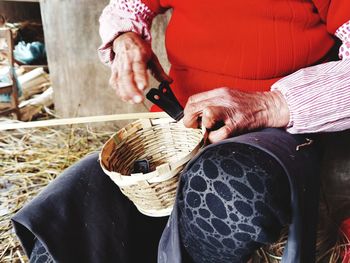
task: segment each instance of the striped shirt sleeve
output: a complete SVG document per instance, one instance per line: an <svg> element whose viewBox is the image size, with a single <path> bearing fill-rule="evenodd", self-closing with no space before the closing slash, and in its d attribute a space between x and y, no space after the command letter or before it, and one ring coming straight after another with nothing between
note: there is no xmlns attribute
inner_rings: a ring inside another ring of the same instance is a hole
<svg viewBox="0 0 350 263"><path fill-rule="evenodd" d="M98 49L98 53L101 61L107 65L111 65L115 55L113 51L113 41L121 34L125 32L134 32L138 34L148 41L151 41L151 36L150 29L152 21L156 14L149 7L139 0L111 0L109 4L104 9L99 19L100 25L99 31L102 40L102 44Z"/></svg>
<svg viewBox="0 0 350 263"><path fill-rule="evenodd" d="M290 120L286 130L293 134L304 133L332 132L350 129L350 33L350 21L341 26L336 32L336 35L342 40L343 44L339 51L339 56L342 60L322 64L302 69L288 76L283 78L272 85L271 90L276 90L280 91L286 100L289 108L290 116Z"/></svg>

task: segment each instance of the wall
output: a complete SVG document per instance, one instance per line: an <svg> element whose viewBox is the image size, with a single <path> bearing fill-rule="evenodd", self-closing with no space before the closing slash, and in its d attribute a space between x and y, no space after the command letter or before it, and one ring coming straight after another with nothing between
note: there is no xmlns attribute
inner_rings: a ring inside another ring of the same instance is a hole
<svg viewBox="0 0 350 263"><path fill-rule="evenodd" d="M111 114L142 111L146 110L143 105L139 106L130 105L119 100L108 86L109 72L109 68L105 66L99 61L96 50L100 43L100 38L98 34L98 18L109 0L42 0L41 7L50 72L55 94L55 105L59 115L63 117L82 116L87 116L105 114ZM156 53L158 53L163 64L167 64L164 48L164 32L167 16L158 17L154 24L153 36ZM153 80L151 86L157 85Z"/></svg>
<svg viewBox="0 0 350 263"><path fill-rule="evenodd" d="M18 2L0 1L0 14L5 15L9 22L17 22L25 20L32 20L39 21L41 20L39 3Z"/></svg>

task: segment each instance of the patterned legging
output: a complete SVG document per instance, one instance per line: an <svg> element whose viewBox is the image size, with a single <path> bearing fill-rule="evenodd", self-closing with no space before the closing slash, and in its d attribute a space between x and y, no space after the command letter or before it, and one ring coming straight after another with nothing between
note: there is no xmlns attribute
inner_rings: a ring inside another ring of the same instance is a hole
<svg viewBox="0 0 350 263"><path fill-rule="evenodd" d="M37 239L36 241L30 257L30 263L52 263L54 262L51 256L47 250L39 240Z"/></svg>
<svg viewBox="0 0 350 263"><path fill-rule="evenodd" d="M263 244L273 242L278 236L283 225L289 223L290 211L290 194L288 180L282 168L272 157L260 150L243 144L230 142L207 149L201 154L182 175L180 183L180 190L178 194L179 221L180 233L185 248L194 261L198 263L229 262L246 262L254 251Z"/></svg>

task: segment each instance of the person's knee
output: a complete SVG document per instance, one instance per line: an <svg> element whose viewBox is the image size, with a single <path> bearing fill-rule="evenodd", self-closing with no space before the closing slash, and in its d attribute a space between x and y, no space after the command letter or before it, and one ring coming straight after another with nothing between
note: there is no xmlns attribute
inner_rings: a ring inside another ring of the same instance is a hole
<svg viewBox="0 0 350 263"><path fill-rule="evenodd" d="M102 170L98 161L98 153L91 153L81 159L74 164L69 167L65 170L53 181L45 188L42 192L51 196L55 196L56 195L60 196L63 191L66 193L74 193L77 191L81 191L81 189L90 189L91 187L85 188L90 185L97 188L99 184L104 184L104 181L108 180L108 176L104 174L103 170Z"/></svg>
<svg viewBox="0 0 350 263"><path fill-rule="evenodd" d="M217 192L224 200L228 201L237 195L249 200L253 199L255 195L261 196L266 192L277 192L275 180L277 176L286 178L283 170L277 162L270 156L260 150L248 145L241 144L229 142L223 144L215 145L206 148L194 159L183 173L181 177L180 189L205 193L212 191ZM275 161L275 165L270 164Z"/></svg>
<svg viewBox="0 0 350 263"><path fill-rule="evenodd" d="M268 242L275 238L279 231L281 225L288 221L289 213L289 193L288 182L281 166L269 155L251 146L234 143L226 143L204 149L187 168L182 175L180 187L181 196L178 204L183 215L187 220L196 222L200 231L196 231L205 235L216 233L220 235L231 235L238 240L250 239Z"/></svg>
<svg viewBox="0 0 350 263"><path fill-rule="evenodd" d="M69 167L65 170L63 172L60 176L61 177L69 177L74 178L77 180L82 180L87 179L92 176L98 176L98 174L103 173L103 170L102 170L100 165L98 159L99 158L98 153L94 152L87 155Z"/></svg>

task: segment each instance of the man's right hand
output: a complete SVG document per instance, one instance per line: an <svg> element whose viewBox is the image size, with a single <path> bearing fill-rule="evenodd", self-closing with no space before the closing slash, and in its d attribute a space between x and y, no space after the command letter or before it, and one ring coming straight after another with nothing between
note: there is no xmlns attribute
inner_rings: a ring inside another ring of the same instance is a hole
<svg viewBox="0 0 350 263"><path fill-rule="evenodd" d="M172 82L171 78L167 75L160 64L158 59L152 50L150 44L148 43L135 33L131 32L127 32L116 38L113 43L113 50L116 54L111 67L111 77L109 81L111 87L115 90L117 95L124 101L132 103L140 103L144 100L143 91L148 87L148 76L147 69L151 70L151 73L159 82L164 81Z"/></svg>

